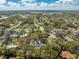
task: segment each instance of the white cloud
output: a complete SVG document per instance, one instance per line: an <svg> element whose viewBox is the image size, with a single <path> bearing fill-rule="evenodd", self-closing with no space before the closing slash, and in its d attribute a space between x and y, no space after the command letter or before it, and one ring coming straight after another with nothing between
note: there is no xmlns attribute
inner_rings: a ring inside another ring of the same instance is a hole
<svg viewBox="0 0 79 59"><path fill-rule="evenodd" d="M32 2L36 0L34 0L21 0L21 2Z"/></svg>
<svg viewBox="0 0 79 59"><path fill-rule="evenodd" d="M58 0L61 1L66 2L67 1L72 2L74 0Z"/></svg>
<svg viewBox="0 0 79 59"><path fill-rule="evenodd" d="M21 2L30 1L28 0L21 0Z"/></svg>
<svg viewBox="0 0 79 59"><path fill-rule="evenodd" d="M0 6L0 10L26 10L26 8L24 7L17 7L19 8L15 7L17 8L11 6L1 5Z"/></svg>
<svg viewBox="0 0 79 59"><path fill-rule="evenodd" d="M73 4L74 2L74 0L59 0L57 1L56 2L56 3L65 4Z"/></svg>
<svg viewBox="0 0 79 59"><path fill-rule="evenodd" d="M9 7L14 8L20 8L20 4L15 3L11 2L8 2Z"/></svg>
<svg viewBox="0 0 79 59"><path fill-rule="evenodd" d="M22 2L22 3L26 9L27 7L28 11L29 9L32 10L58 10L56 9L61 10L75 10L79 9L78 7L79 7L79 6L75 6L72 4L74 4L74 0L59 0L54 3L50 4L44 3L46 2L40 2L42 3L38 4L35 2L36 3L31 3L27 2L28 1L36 1L34 0L20 0L22 1L27 1L25 2Z"/></svg>
<svg viewBox="0 0 79 59"><path fill-rule="evenodd" d="M42 10L49 9L50 4L48 4L43 2L42 1L40 5L36 3L30 3L24 2L21 4L25 5L23 6L29 10Z"/></svg>
<svg viewBox="0 0 79 59"><path fill-rule="evenodd" d="M0 0L0 4L2 4L6 3L6 0Z"/></svg>
<svg viewBox="0 0 79 59"><path fill-rule="evenodd" d="M58 1L56 1L55 3L49 4L48 3L42 2L39 4L37 2L31 3L32 2L36 0L21 0L21 4L15 3L14 2L8 2L7 4L10 6L6 6L6 5L0 5L0 10L4 10L7 9L7 10L79 10L79 6L73 5L74 4L74 0L58 0ZM78 1L78 0L75 0L75 1ZM1 0L0 0L1 1ZM3 1L3 0L2 1ZM1 3L1 2L0 3Z"/></svg>

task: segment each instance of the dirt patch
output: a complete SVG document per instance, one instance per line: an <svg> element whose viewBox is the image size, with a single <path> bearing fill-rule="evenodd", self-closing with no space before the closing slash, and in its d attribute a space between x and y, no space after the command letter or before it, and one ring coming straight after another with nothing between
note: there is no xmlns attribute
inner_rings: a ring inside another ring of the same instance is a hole
<svg viewBox="0 0 79 59"><path fill-rule="evenodd" d="M0 56L0 59L3 59L3 56Z"/></svg>
<svg viewBox="0 0 79 59"><path fill-rule="evenodd" d="M11 57L8 59L16 59L16 57Z"/></svg>

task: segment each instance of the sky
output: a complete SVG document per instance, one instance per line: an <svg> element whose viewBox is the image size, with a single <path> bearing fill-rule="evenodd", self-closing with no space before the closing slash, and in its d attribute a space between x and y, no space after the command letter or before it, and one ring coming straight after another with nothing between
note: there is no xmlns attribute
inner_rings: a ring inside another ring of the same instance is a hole
<svg viewBox="0 0 79 59"><path fill-rule="evenodd" d="M79 10L79 0L0 0L0 10Z"/></svg>

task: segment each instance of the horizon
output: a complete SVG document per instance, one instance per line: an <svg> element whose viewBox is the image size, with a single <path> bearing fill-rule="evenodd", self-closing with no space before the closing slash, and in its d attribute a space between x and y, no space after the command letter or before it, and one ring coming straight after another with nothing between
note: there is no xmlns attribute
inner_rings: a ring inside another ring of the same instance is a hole
<svg viewBox="0 0 79 59"><path fill-rule="evenodd" d="M1 11L79 11L79 10L0 10Z"/></svg>

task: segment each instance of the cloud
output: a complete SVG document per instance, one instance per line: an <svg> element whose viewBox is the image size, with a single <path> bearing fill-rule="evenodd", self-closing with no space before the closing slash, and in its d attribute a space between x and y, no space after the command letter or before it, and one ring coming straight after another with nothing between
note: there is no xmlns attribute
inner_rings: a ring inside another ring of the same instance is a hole
<svg viewBox="0 0 79 59"><path fill-rule="evenodd" d="M6 0L0 0L0 4L2 4L6 3Z"/></svg>
<svg viewBox="0 0 79 59"><path fill-rule="evenodd" d="M58 1L67 2L73 2L75 0L60 0Z"/></svg>
<svg viewBox="0 0 79 59"><path fill-rule="evenodd" d="M42 2L41 1L40 5L37 3L35 3L37 2L33 3L24 2L22 3L23 7L27 8L29 10L44 10L49 9L50 4L49 4Z"/></svg>
<svg viewBox="0 0 79 59"><path fill-rule="evenodd" d="M75 5L79 5L79 0L75 0L74 3Z"/></svg>
<svg viewBox="0 0 79 59"><path fill-rule="evenodd" d="M21 0L22 4L24 2L34 2L36 0Z"/></svg>
<svg viewBox="0 0 79 59"><path fill-rule="evenodd" d="M11 1L8 2L7 5L2 5L7 2L5 1L7 0L4 0L4 3L3 0L0 0L1 2L0 1L1 6L0 4L0 10L3 10L1 9L6 10L79 10L79 5L75 5L78 4L79 4L79 0L57 0L53 3L50 3L50 4L46 2L44 2L45 0L40 2L40 5L37 1L36 3L36 0L21 0L20 3L15 3ZM39 1L40 1L41 0L39 0ZM47 1L48 0L46 0L46 1Z"/></svg>
<svg viewBox="0 0 79 59"><path fill-rule="evenodd" d="M75 10L79 9L78 7L79 7L79 6L72 6L74 5L70 4L64 2L64 4L60 2L62 1L56 1L55 3L49 4L45 2L41 2L40 5L37 3L36 2L34 3L23 2L22 4L25 4L23 5L25 9L26 8L28 10ZM70 0L69 2L71 2Z"/></svg>
<svg viewBox="0 0 79 59"><path fill-rule="evenodd" d="M68 5L66 4L73 4L74 2L74 0L59 0L57 1L56 2L56 3Z"/></svg>
<svg viewBox="0 0 79 59"><path fill-rule="evenodd" d="M20 4L15 3L11 2L8 2L9 7L14 8L20 8Z"/></svg>
<svg viewBox="0 0 79 59"><path fill-rule="evenodd" d="M0 5L0 10L26 10L26 8L24 7L15 7L4 5Z"/></svg>
<svg viewBox="0 0 79 59"><path fill-rule="evenodd" d="M74 0L57 0L56 2L49 4L45 2L41 1L43 2L40 2L40 5L38 2L34 2L35 1L37 0L21 0L21 2L25 9L26 8L28 10L78 10L79 8L79 6L75 6L74 4L74 2L75 4ZM76 0L75 1L78 2ZM33 1L34 3L32 3Z"/></svg>

